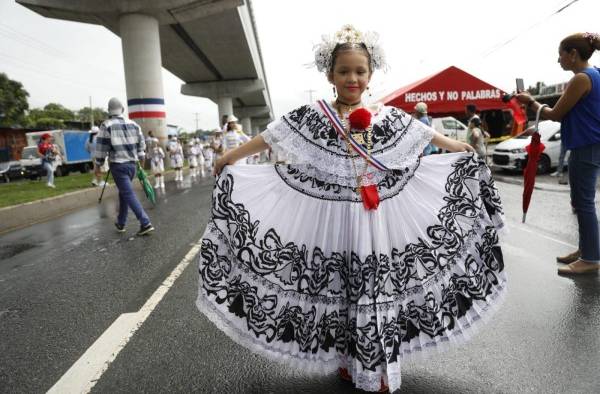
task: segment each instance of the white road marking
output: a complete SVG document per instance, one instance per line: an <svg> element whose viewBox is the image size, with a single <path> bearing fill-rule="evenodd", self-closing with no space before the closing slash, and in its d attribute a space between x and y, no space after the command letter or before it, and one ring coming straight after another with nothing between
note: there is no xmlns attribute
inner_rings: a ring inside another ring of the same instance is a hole
<svg viewBox="0 0 600 394"><path fill-rule="evenodd" d="M510 230L514 229L518 229L520 231L526 232L546 239L569 247L577 249L579 247L578 246L547 236L539 232L538 232L525 228L523 224L522 223L518 223L514 221L509 221L510 223Z"/></svg>
<svg viewBox="0 0 600 394"><path fill-rule="evenodd" d="M191 249L183 259L146 302L138 312L122 314L111 325L53 386L49 389L47 393L89 393L96 383L135 333L142 325L172 286L177 279L197 254L201 246L198 241Z"/></svg>

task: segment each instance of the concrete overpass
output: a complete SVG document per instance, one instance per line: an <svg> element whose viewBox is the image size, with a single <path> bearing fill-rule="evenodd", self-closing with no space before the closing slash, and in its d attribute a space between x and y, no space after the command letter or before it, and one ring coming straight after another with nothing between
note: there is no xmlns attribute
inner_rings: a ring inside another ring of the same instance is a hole
<svg viewBox="0 0 600 394"><path fill-rule="evenodd" d="M146 133L150 130L164 142L166 138L166 115L161 72L162 66L185 82L181 89L183 94L209 98L218 105L219 117L233 113L240 119L245 131L249 133L273 119L272 106L250 0L15 0L20 4L46 17L100 25L105 27L121 37L123 53L129 116L137 121Z"/></svg>

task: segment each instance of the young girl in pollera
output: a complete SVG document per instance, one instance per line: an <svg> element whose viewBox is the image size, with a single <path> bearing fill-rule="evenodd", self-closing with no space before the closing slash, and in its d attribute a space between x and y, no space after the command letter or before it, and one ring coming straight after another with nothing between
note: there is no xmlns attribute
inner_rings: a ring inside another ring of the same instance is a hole
<svg viewBox="0 0 600 394"><path fill-rule="evenodd" d="M163 174L164 172L164 164L165 154L157 138L153 138L150 158L151 160L151 170L154 175L155 179L155 183L154 188L160 188L164 190L165 186Z"/></svg>
<svg viewBox="0 0 600 394"><path fill-rule="evenodd" d="M374 71L386 65L375 34L363 34L349 25L316 47L315 62L338 94L334 101L323 100L296 109L268 125L267 129L248 143L224 155L215 165L217 179L213 197L212 215L204 234L199 261L199 283L198 308L236 342L264 356L308 370L338 373L358 388L369 391L394 391L401 386L401 361L419 353L466 340L502 300L507 284L497 230L503 226L501 202L486 164L473 153L469 145L446 138L402 111L391 107L366 107L361 99ZM231 166L235 161L269 148L286 154L289 164L250 166ZM420 157L428 142L454 153Z"/></svg>
<svg viewBox="0 0 600 394"><path fill-rule="evenodd" d="M172 136L171 140L169 142L167 147L170 159L170 163L171 167L175 170L175 182L183 181L183 173L184 155L183 148L176 136Z"/></svg>

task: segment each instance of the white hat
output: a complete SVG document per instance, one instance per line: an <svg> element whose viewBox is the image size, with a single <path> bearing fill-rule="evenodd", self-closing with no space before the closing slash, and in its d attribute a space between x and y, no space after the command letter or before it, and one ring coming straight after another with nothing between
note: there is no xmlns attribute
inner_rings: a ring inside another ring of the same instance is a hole
<svg viewBox="0 0 600 394"><path fill-rule="evenodd" d="M124 108L122 104L118 98L113 97L109 100L108 105L108 111L109 115L120 115L124 112Z"/></svg>
<svg viewBox="0 0 600 394"><path fill-rule="evenodd" d="M100 131L98 127L97 126L93 126L89 132L91 134L95 134L99 132Z"/></svg>
<svg viewBox="0 0 600 394"><path fill-rule="evenodd" d="M426 103L422 102L420 102L416 104L414 108L417 112L425 114L426 113L427 113L428 108Z"/></svg>
<svg viewBox="0 0 600 394"><path fill-rule="evenodd" d="M238 118L234 116L236 115L231 114L233 115L228 115L226 121L226 123L233 122L237 122L238 120Z"/></svg>

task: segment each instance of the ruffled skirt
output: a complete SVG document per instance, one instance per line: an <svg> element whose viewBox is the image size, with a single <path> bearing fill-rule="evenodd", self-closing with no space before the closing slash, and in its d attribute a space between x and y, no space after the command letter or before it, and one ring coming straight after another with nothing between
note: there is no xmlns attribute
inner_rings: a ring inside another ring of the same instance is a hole
<svg viewBox="0 0 600 394"><path fill-rule="evenodd" d="M182 155L173 155L171 156L170 157L170 162L171 168L183 168L184 158Z"/></svg>
<svg viewBox="0 0 600 394"><path fill-rule="evenodd" d="M306 370L327 372L346 367L358 389L378 391L382 381L393 391L401 386L401 361L412 355L465 340L499 304L506 288L506 277L497 231L503 227L501 202L487 166L470 154L430 155L412 166L381 177L377 184L381 202L377 210L366 211L354 189L329 182L327 176L306 165L278 165L228 166L217 180L213 194L212 215L203 237L199 261L199 283L198 308L221 329L241 345L275 360L295 364Z"/></svg>

